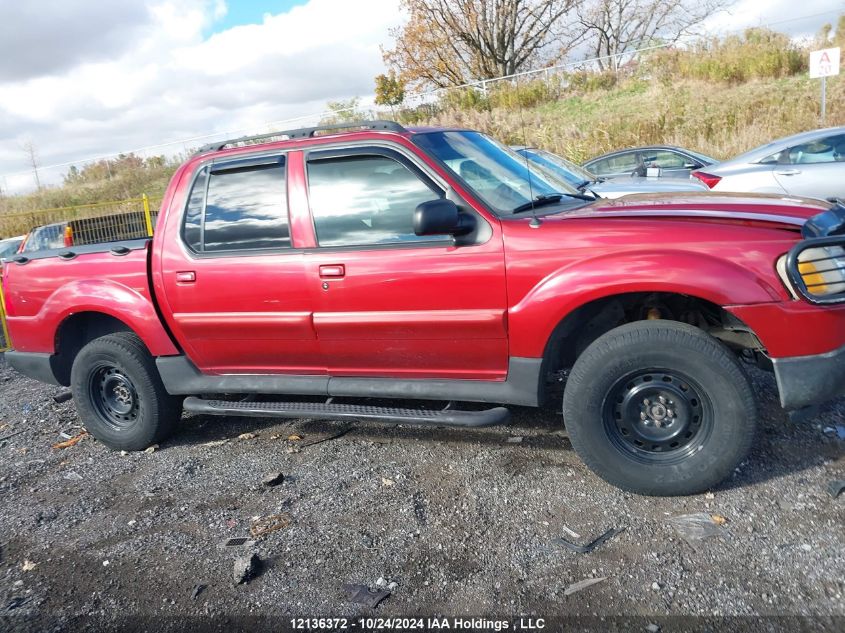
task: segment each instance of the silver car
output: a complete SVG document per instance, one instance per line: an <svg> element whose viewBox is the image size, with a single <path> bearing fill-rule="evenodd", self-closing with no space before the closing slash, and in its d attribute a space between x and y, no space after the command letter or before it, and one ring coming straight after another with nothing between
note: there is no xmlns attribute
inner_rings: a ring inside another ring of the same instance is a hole
<svg viewBox="0 0 845 633"><path fill-rule="evenodd" d="M544 173L550 173L565 180L581 192L589 191L602 198L618 198L625 195L640 193L706 191L707 187L700 182L689 178L651 177L625 176L609 179L600 178L583 167L577 165L560 156L544 150L522 147L514 147L516 151L531 162L532 166Z"/></svg>
<svg viewBox="0 0 845 633"><path fill-rule="evenodd" d="M715 191L776 193L825 199L830 198L845 198L845 127L836 127L807 132L780 139L757 148L727 161L698 170L692 174Z"/></svg>

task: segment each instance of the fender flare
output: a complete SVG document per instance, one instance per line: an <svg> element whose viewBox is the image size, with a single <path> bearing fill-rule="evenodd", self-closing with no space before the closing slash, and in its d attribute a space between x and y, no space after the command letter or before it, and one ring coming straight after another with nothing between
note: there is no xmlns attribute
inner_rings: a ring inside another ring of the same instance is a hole
<svg viewBox="0 0 845 633"><path fill-rule="evenodd" d="M720 305L767 303L784 300L782 294L765 280L735 263L709 255L675 250L649 251L603 255L566 265L547 276L510 309L508 315L511 355L526 357L541 357L557 325L575 310L596 300L624 294L643 292L660 292L686 295Z"/></svg>
<svg viewBox="0 0 845 633"><path fill-rule="evenodd" d="M35 318L41 322L39 326L51 333L54 349L56 334L67 319L77 314L89 312L107 315L121 322L138 335L153 356L177 355L179 351L166 331L150 298L135 289L111 280L93 280L89 279L70 282L57 289L47 300L39 313Z"/></svg>

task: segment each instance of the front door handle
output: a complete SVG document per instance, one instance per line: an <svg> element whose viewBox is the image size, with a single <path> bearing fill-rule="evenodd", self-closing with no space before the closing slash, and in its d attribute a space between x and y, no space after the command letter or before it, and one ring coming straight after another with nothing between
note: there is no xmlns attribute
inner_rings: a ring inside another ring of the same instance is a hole
<svg viewBox="0 0 845 633"><path fill-rule="evenodd" d="M319 265L319 272L320 278L326 279L327 278L341 278L345 276L345 266L341 264L336 265Z"/></svg>
<svg viewBox="0 0 845 633"><path fill-rule="evenodd" d="M783 170L779 170L775 172L777 174L786 176L797 175L801 173L801 170L795 169L785 169Z"/></svg>
<svg viewBox="0 0 845 633"><path fill-rule="evenodd" d="M196 280L196 273L193 271L182 271L176 273L176 282L180 284L185 284L194 283Z"/></svg>

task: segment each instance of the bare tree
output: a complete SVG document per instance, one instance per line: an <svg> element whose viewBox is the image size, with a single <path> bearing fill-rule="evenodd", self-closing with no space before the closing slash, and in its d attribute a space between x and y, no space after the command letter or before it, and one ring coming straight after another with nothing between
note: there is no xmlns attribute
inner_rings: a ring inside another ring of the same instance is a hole
<svg viewBox="0 0 845 633"><path fill-rule="evenodd" d="M657 43L670 43L678 41L682 37L693 33L706 19L735 2L735 0L591 0L578 8L578 20L584 30L584 39L589 42L601 70L613 67L621 54Z"/></svg>
<svg viewBox="0 0 845 633"><path fill-rule="evenodd" d="M36 148L31 140L27 140L22 146L22 147L33 170L35 180L37 189L41 191L41 185L38 170L38 156Z"/></svg>
<svg viewBox="0 0 845 633"><path fill-rule="evenodd" d="M414 87L429 85L444 87L460 85L474 80L494 78L513 74L530 67L558 60L569 51L569 44L573 39L565 31L570 21L565 18L581 0L402 0L401 6L410 16L407 23L391 32L396 41L395 49L383 51L385 61L390 68L398 73L401 80Z"/></svg>

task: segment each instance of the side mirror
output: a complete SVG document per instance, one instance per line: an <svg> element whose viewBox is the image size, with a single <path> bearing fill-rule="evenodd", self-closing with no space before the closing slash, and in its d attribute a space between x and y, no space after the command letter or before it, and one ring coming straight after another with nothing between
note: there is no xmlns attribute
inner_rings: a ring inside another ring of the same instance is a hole
<svg viewBox="0 0 845 633"><path fill-rule="evenodd" d="M418 205L414 212L413 225L415 234L419 236L438 235L456 235L464 233L472 229L463 219L456 204L451 200L442 198L424 202Z"/></svg>

